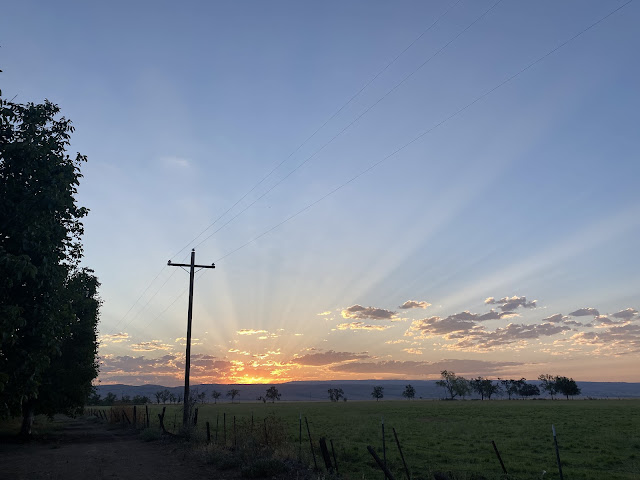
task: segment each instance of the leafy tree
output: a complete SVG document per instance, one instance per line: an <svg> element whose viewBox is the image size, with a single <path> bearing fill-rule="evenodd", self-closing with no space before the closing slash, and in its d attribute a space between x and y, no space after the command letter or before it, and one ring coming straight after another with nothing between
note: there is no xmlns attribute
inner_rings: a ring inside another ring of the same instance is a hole
<svg viewBox="0 0 640 480"><path fill-rule="evenodd" d="M568 401L570 395L571 396L580 395L581 389L577 385L573 378L569 378L562 376L555 376L555 387L557 392L565 395Z"/></svg>
<svg viewBox="0 0 640 480"><path fill-rule="evenodd" d="M0 368L0 416L23 415L21 435L30 436L33 415L40 413L51 415L58 412L73 414L80 412L91 393L91 382L98 374L96 333L100 301L97 296L98 281L91 270L78 267L82 256L82 219L89 211L76 204L75 197L81 176L80 165L87 159L78 153L73 159L66 152L73 129L69 120L58 117L60 109L52 103L19 105L0 98L0 230Z"/></svg>
<svg viewBox="0 0 640 480"><path fill-rule="evenodd" d="M104 405L109 406L114 404L117 399L116 395L111 392L108 392L104 400Z"/></svg>
<svg viewBox="0 0 640 480"><path fill-rule="evenodd" d="M415 388L410 384L406 385L405 389L402 394L405 398L409 399L409 400L414 398L416 393Z"/></svg>
<svg viewBox="0 0 640 480"><path fill-rule="evenodd" d="M540 396L540 390L538 386L530 383L526 383L522 378L518 387L518 393L522 398L534 396Z"/></svg>
<svg viewBox="0 0 640 480"><path fill-rule="evenodd" d="M541 390L549 393L552 399L557 392L557 387L556 378L549 374L541 374L538 379L541 383L540 386Z"/></svg>
<svg viewBox="0 0 640 480"><path fill-rule="evenodd" d="M102 399L95 389L94 389L90 395L87 401L87 405L101 405L102 401Z"/></svg>
<svg viewBox="0 0 640 480"><path fill-rule="evenodd" d="M131 397L128 395L126 395L122 394L121 396L120 403L123 404L130 404L131 402Z"/></svg>
<svg viewBox="0 0 640 480"><path fill-rule="evenodd" d="M161 399L164 405L165 404L166 404L169 399L170 399L171 393L168 389L163 389L165 390L161 391ZM197 392L196 393L197 395Z"/></svg>
<svg viewBox="0 0 640 480"><path fill-rule="evenodd" d="M149 398L150 397L139 395L140 394L133 396L132 403L138 405L143 405L151 402Z"/></svg>
<svg viewBox="0 0 640 480"><path fill-rule="evenodd" d="M371 396L377 400L375 401L379 401L379 399L383 398L384 387L380 386L374 386L372 393L371 391Z"/></svg>
<svg viewBox="0 0 640 480"><path fill-rule="evenodd" d="M276 400L280 400L281 396L281 395L278 391L278 389L274 386L272 386L267 389L266 394L266 398L271 400L273 404Z"/></svg>
<svg viewBox="0 0 640 480"><path fill-rule="evenodd" d="M436 385L444 388L449 394L452 401L457 396L464 397L470 393L470 389L469 382L464 377L456 376L454 372L450 372L444 369L441 373L442 379L436 382Z"/></svg>
<svg viewBox="0 0 640 480"><path fill-rule="evenodd" d="M526 381L525 377L519 380L507 379L501 379L500 382L503 388L505 393L508 395L508 399L511 400L513 395L519 394L520 389Z"/></svg>
<svg viewBox="0 0 640 480"><path fill-rule="evenodd" d="M344 392L342 388L332 388L328 389L328 391L329 397L331 401L332 402L337 402L342 398L344 398Z"/></svg>
<svg viewBox="0 0 640 480"><path fill-rule="evenodd" d="M162 402L163 395L163 391L159 390L161 391L157 391L154 393L155 399L156 397L157 404L160 404L161 400Z"/></svg>
<svg viewBox="0 0 640 480"><path fill-rule="evenodd" d="M219 392L215 390L214 389L211 395L214 400L214 404L217 404L217 400L221 397L221 392Z"/></svg>
<svg viewBox="0 0 640 480"><path fill-rule="evenodd" d="M472 390L477 392L481 397L483 401L485 396L490 400L492 395L500 393L501 389L499 383L494 384L491 380L481 377L471 380L469 384Z"/></svg>
<svg viewBox="0 0 640 480"><path fill-rule="evenodd" d="M203 404L205 403L206 393L204 392L202 392L197 395L197 399L199 400L201 404Z"/></svg>
<svg viewBox="0 0 640 480"><path fill-rule="evenodd" d="M235 398L238 396L239 396L240 392L238 389L231 389L227 391L226 395L227 397L231 397L231 402L233 403Z"/></svg>

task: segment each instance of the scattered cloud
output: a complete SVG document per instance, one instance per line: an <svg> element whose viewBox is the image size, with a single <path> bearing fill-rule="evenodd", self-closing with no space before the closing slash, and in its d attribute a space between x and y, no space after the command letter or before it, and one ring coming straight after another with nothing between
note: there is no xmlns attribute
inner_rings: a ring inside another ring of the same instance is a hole
<svg viewBox="0 0 640 480"><path fill-rule="evenodd" d="M511 311L515 310L519 307L528 308L536 308L537 301L535 300L528 302L525 296L520 297L518 296L511 297L504 297L498 300L493 297L489 297L485 300L485 304L494 304L499 305L499 308L503 311Z"/></svg>
<svg viewBox="0 0 640 480"><path fill-rule="evenodd" d="M631 320L634 316L638 314L637 310L633 308L627 308L611 315L612 317L625 320Z"/></svg>
<svg viewBox="0 0 640 480"><path fill-rule="evenodd" d="M418 308L425 309L430 306L431 306L431 304L425 301L419 301L409 300L405 302L400 306L397 308L404 309L411 309Z"/></svg>
<svg viewBox="0 0 640 480"><path fill-rule="evenodd" d="M404 348L406 349L401 350L410 354L420 355L424 354L423 353L422 349L416 348Z"/></svg>
<svg viewBox="0 0 640 480"><path fill-rule="evenodd" d="M389 325L375 325L367 324L361 321L340 324L335 327L339 330L355 330L378 331L383 331L392 327Z"/></svg>
<svg viewBox="0 0 640 480"><path fill-rule="evenodd" d="M477 329L472 331L461 337L460 341L455 344L447 347L454 350L491 350L515 343L523 341L553 336L571 330L570 326L548 323L527 325L523 324L510 324L503 328L498 328L493 331L488 331Z"/></svg>
<svg viewBox="0 0 640 480"><path fill-rule="evenodd" d="M290 362L300 365L313 366L319 366L330 365L350 361L370 358L370 356L364 353L338 352L331 350L325 352L308 354L298 357L293 358Z"/></svg>
<svg viewBox="0 0 640 480"><path fill-rule="evenodd" d="M113 334L108 334L100 336L99 340L101 344L105 344L121 343L130 340L130 336L128 333L121 332Z"/></svg>
<svg viewBox="0 0 640 480"><path fill-rule="evenodd" d="M241 329L236 332L236 333L240 335L254 335L258 334L269 333L265 330L243 329Z"/></svg>
<svg viewBox="0 0 640 480"><path fill-rule="evenodd" d="M495 362L476 360L443 360L438 362L402 361L391 361L378 362L354 362L331 366L330 370L336 372L371 375L398 375L407 378L418 378L422 377L437 378L443 370L453 371L460 375L471 375L494 376L502 374L510 368L525 365L519 362Z"/></svg>
<svg viewBox="0 0 640 480"><path fill-rule="evenodd" d="M342 310L341 314L343 318L348 319L366 320L364 319L379 320L392 319L396 318L396 312L380 308L370 307L364 307L360 305L354 305Z"/></svg>
<svg viewBox="0 0 640 480"><path fill-rule="evenodd" d="M437 316L433 316L425 319L413 321L410 327L410 330L418 331L422 336L427 337L445 335L456 333L467 333L474 329L479 328L474 321L465 319L455 318L451 316L443 319Z"/></svg>
<svg viewBox="0 0 640 480"><path fill-rule="evenodd" d="M172 156L163 156L160 160L165 167L186 169L191 167L191 162L187 159L182 157Z"/></svg>
<svg viewBox="0 0 640 480"><path fill-rule="evenodd" d="M316 315L321 316L326 316L331 315L332 312L330 311L326 311L319 313Z"/></svg>
<svg viewBox="0 0 640 480"><path fill-rule="evenodd" d="M582 316L592 316L596 317L600 315L599 311L594 308L589 307L585 308L581 308L570 313L569 312L569 316L579 317Z"/></svg>
<svg viewBox="0 0 640 480"><path fill-rule="evenodd" d="M171 345L162 343L159 339L146 342L141 342L131 345L131 350L138 352L147 352L163 350L172 350L174 347Z"/></svg>

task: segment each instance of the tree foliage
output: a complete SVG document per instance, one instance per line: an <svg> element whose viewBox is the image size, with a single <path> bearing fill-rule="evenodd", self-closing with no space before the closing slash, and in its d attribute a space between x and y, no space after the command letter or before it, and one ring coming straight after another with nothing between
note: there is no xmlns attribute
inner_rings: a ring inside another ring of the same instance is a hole
<svg viewBox="0 0 640 480"><path fill-rule="evenodd" d="M376 401L384 397L384 387L382 386L374 386L372 393L371 391L371 396L376 399Z"/></svg>
<svg viewBox="0 0 640 480"><path fill-rule="evenodd" d="M445 389L448 393L452 401L456 396L465 397L470 393L471 389L469 382L464 377L458 376L453 372L442 370L441 375L442 379L436 382L437 385Z"/></svg>
<svg viewBox="0 0 640 480"><path fill-rule="evenodd" d="M328 391L329 397L331 402L337 402L342 398L344 397L344 392L342 388L329 388Z"/></svg>
<svg viewBox="0 0 640 480"><path fill-rule="evenodd" d="M415 388L410 384L409 384L405 386L405 389L402 394L404 397L410 400L414 398L416 393Z"/></svg>
<svg viewBox="0 0 640 480"><path fill-rule="evenodd" d="M492 380L481 377L477 377L476 379L472 379L469 384L472 390L476 392L480 395L482 401L486 396L488 400L495 394L499 394L501 391L501 387L499 382L494 384Z"/></svg>
<svg viewBox="0 0 640 480"><path fill-rule="evenodd" d="M215 390L213 390L211 394L211 395L214 400L214 404L217 404L217 400L221 397L222 393Z"/></svg>
<svg viewBox="0 0 640 480"><path fill-rule="evenodd" d="M275 386L271 386L267 389L266 394L266 398L270 400L271 400L274 404L275 400L280 400L281 396L281 395L278 391L278 390Z"/></svg>
<svg viewBox="0 0 640 480"><path fill-rule="evenodd" d="M226 396L231 397L231 402L233 403L235 399L240 393L241 392L237 389L231 389L227 391Z"/></svg>
<svg viewBox="0 0 640 480"><path fill-rule="evenodd" d="M21 105L0 99L0 416L23 414L22 434L29 435L33 414L75 413L82 409L91 392L91 382L98 374L96 330L100 303L97 294L99 283L91 270L80 268L83 228L81 220L89 210L77 205L75 197L81 176L80 165L87 159L79 154L72 158L66 152L73 129L69 120L58 117L59 108L51 102Z"/></svg>

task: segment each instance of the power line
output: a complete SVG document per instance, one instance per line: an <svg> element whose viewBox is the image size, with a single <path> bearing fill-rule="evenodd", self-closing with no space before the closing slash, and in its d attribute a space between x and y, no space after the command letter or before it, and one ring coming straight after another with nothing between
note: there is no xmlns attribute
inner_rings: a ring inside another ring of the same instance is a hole
<svg viewBox="0 0 640 480"><path fill-rule="evenodd" d="M241 210L228 221L194 246L197 248L212 237L254 205L287 179L298 170L305 165L341 135L355 124L365 115L390 95L444 50L452 43L479 21L498 5L503 0L497 0L496 2L433 54L396 84L374 103L368 107L353 120L318 149L261 195Z"/></svg>
<svg viewBox="0 0 640 480"><path fill-rule="evenodd" d="M262 233L216 260L218 262L244 248L303 213L375 168L385 161L394 156L417 141L457 116L466 110L513 80L559 50L599 24L629 4L634 0L628 0L628 1L568 39L527 65L517 72L490 89L431 127L424 131L383 158L372 164L359 173L313 202Z"/></svg>
<svg viewBox="0 0 640 480"><path fill-rule="evenodd" d="M320 126L283 160L278 164L238 200L200 233L175 254L177 255L182 252L211 228L222 218L234 208L251 193L266 180L279 168L313 138L330 122L344 110L349 105L370 85L428 32L448 13L462 0L458 0L453 4L423 31L406 47L389 62L379 71L354 94ZM287 175L285 179L298 168L308 161L314 156L312 156ZM270 188L267 193L285 180L283 179ZM194 246L197 247L212 236L212 234L199 243ZM242 212L256 203L255 200L245 209ZM258 199L265 197L262 194ZM327 145L326 143L321 149Z"/></svg>
<svg viewBox="0 0 640 480"><path fill-rule="evenodd" d="M427 33L462 0L457 0L439 16L408 45L369 80L321 125L284 159L278 164L250 189L195 237L173 255L170 258L174 258L185 250L217 223L271 176L279 168L313 138L330 122L336 117L349 105L369 86ZM306 163L329 143L328 141L322 148L273 186L264 194L259 197L240 212L202 241L195 245L196 248L214 235L275 188L299 168ZM151 281L110 333L114 333L118 326L138 303L165 269L166 264ZM138 314L146 307L151 299L156 296L159 291L166 284L166 280L153 295ZM336 135L331 141L338 137ZM131 320L125 326L129 325ZM353 122L347 128L351 126Z"/></svg>

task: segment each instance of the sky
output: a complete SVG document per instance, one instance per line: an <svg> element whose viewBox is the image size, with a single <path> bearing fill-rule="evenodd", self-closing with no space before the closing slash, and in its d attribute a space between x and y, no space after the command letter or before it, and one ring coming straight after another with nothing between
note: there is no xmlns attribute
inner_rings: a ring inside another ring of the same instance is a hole
<svg viewBox="0 0 640 480"><path fill-rule="evenodd" d="M23 103L52 100L76 126L69 152L87 155L77 202L91 210L84 222L84 265L94 269L101 282L100 382L175 386L183 383L189 274L166 261L188 263L190 249L195 248L197 264L216 265L195 274L191 383L277 383L296 380L435 379L445 369L467 377L536 378L541 374L565 375L581 381L640 381L639 131L640 121L640 2L618 1L436 1L50 2L24 0L3 5L0 26L0 86L4 98Z"/></svg>

